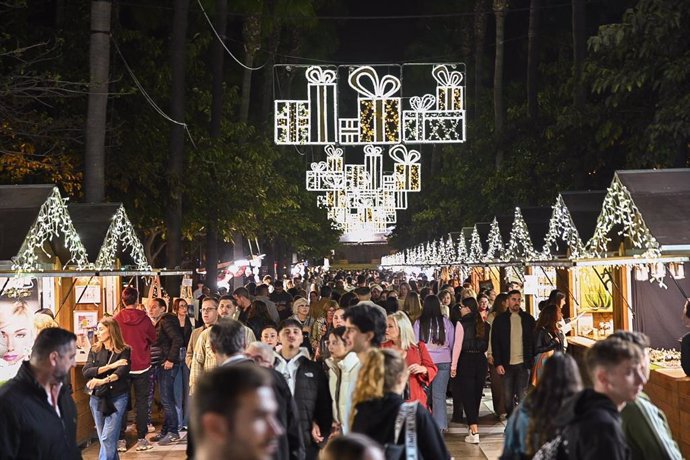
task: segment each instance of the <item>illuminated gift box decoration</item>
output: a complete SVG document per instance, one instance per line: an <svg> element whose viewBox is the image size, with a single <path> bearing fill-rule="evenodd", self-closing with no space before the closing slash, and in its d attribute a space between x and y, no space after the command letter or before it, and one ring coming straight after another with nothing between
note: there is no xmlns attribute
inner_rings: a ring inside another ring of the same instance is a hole
<svg viewBox="0 0 690 460"><path fill-rule="evenodd" d="M335 70L326 69L316 66L307 68L306 77L308 84L308 98L310 113L310 124L311 142L320 144L336 142L337 138L337 75Z"/></svg>
<svg viewBox="0 0 690 460"><path fill-rule="evenodd" d="M424 133L424 122L426 113L434 107L435 101L435 96L428 94L421 97L417 96L410 97L410 105L412 110L403 110L403 137L405 141L422 141L426 140Z"/></svg>
<svg viewBox="0 0 690 460"><path fill-rule="evenodd" d="M349 85L358 93L359 121L359 143L375 143L394 144L400 142L401 98L392 96L399 91L401 85L399 79L392 75L386 75L380 78L375 69L369 66L355 68L349 75Z"/></svg>
<svg viewBox="0 0 690 460"><path fill-rule="evenodd" d="M423 129L426 142L432 143L457 142L465 142L465 111L431 111L425 114L424 124Z"/></svg>
<svg viewBox="0 0 690 460"><path fill-rule="evenodd" d="M437 110L447 111L464 110L464 87L462 86L463 74L459 71L454 70L450 71L446 65L438 65L433 68L432 75L437 83L436 93L437 105Z"/></svg>
<svg viewBox="0 0 690 460"><path fill-rule="evenodd" d="M395 179L395 186L397 190L402 190L416 192L421 191L421 174L419 161L421 157L420 153L415 150L409 150L403 145L396 145L390 149L389 154L391 158L395 161L394 169Z"/></svg>
<svg viewBox="0 0 690 460"><path fill-rule="evenodd" d="M309 108L309 103L306 101L283 101L277 100L275 103L275 142L278 144L304 144L308 142L309 138L310 113Z"/></svg>

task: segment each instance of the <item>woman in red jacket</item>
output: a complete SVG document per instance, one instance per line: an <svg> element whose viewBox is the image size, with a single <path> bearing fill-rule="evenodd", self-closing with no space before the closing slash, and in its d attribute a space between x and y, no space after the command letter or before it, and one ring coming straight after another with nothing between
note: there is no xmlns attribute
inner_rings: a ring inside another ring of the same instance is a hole
<svg viewBox="0 0 690 460"><path fill-rule="evenodd" d="M398 350L405 359L409 372L409 396L407 401L417 401L428 409L427 396L427 391L437 373L437 368L428 352L425 343L421 341L417 342L411 322L404 312L399 311L387 316L386 342L382 344L382 348L390 348Z"/></svg>

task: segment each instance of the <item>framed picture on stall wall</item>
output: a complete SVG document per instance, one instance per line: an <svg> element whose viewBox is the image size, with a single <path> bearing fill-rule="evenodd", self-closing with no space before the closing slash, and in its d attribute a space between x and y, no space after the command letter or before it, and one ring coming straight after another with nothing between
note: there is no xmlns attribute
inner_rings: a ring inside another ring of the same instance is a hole
<svg viewBox="0 0 690 460"><path fill-rule="evenodd" d="M94 304L99 305L101 301L101 286L98 279L94 279L89 282L89 278L77 278L74 289L75 295L75 303L80 304Z"/></svg>
<svg viewBox="0 0 690 460"><path fill-rule="evenodd" d="M98 321L98 310L76 310L73 312L74 324L74 332L77 337L77 352L76 359L77 363L85 363L94 340L94 335Z"/></svg>

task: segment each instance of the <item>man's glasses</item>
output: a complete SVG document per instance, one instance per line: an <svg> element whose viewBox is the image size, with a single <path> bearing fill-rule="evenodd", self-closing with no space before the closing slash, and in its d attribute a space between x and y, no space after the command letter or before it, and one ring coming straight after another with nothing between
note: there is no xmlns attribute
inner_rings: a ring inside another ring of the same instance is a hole
<svg viewBox="0 0 690 460"><path fill-rule="evenodd" d="M205 313L210 312L218 309L217 308L217 307L211 307L207 308L202 308L201 311L203 312L207 312Z"/></svg>

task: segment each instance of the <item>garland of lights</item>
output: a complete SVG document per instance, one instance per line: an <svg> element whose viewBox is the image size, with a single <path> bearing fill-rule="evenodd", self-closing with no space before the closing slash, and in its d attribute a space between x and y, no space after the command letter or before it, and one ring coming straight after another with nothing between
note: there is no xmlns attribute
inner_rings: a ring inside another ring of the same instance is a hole
<svg viewBox="0 0 690 460"><path fill-rule="evenodd" d="M510 238L505 256L506 260L518 260L523 258L527 260L538 260L539 254L534 250L527 226L522 215L519 207L516 207L514 217L513 225L511 229Z"/></svg>
<svg viewBox="0 0 690 460"><path fill-rule="evenodd" d="M470 247L468 259L468 262L473 263L481 262L483 255L483 251L481 241L476 225L475 225L472 232L471 237Z"/></svg>
<svg viewBox="0 0 690 460"><path fill-rule="evenodd" d="M449 264L452 264L455 260L457 253L455 246L455 243L450 234L443 244L443 260Z"/></svg>
<svg viewBox="0 0 690 460"><path fill-rule="evenodd" d="M100 250L95 265L97 269L114 269L118 245L121 241L123 251L128 248L133 259L137 270L148 271L152 269L146 258L143 246L136 234L133 226L128 218L123 206L121 204L114 216L106 234L103 245Z"/></svg>
<svg viewBox="0 0 690 460"><path fill-rule="evenodd" d="M627 189L620 181L617 175L614 175L613 181L608 189L602 206L602 210L597 220L596 228L593 236L587 244L587 249L590 255L596 257L605 257L608 244L611 240L607 235L615 225L620 224L623 228L618 234L630 239L633 246L644 251L642 257L652 258L661 256L660 245L647 226L640 212Z"/></svg>
<svg viewBox="0 0 690 460"><path fill-rule="evenodd" d="M565 203L561 195L559 194L555 203L552 207L553 211L549 223L548 231L545 237L542 255L543 260L554 259L550 249L553 245L558 251L558 240L560 239L567 243L571 258L576 259L584 257L585 253L584 245L575 226L572 216Z"/></svg>
<svg viewBox="0 0 690 460"><path fill-rule="evenodd" d="M468 259L468 255L467 244L464 234L460 232L457 245L457 249L456 262L462 264Z"/></svg>
<svg viewBox="0 0 690 460"><path fill-rule="evenodd" d="M490 231L488 237L488 242L487 240L488 248L484 260L485 261L502 260L505 250L500 231L498 223L496 218L494 217L490 227Z"/></svg>
<svg viewBox="0 0 690 460"><path fill-rule="evenodd" d="M62 235L64 239L64 244L70 255L70 259L63 265L67 266L71 262L75 262L79 270L90 268L86 251L75 229L67 209L66 200L62 198L58 189L54 187L48 198L41 206L37 217L24 240L18 254L13 260L12 269L16 271L43 271L37 253L38 248L45 252L44 243Z"/></svg>

